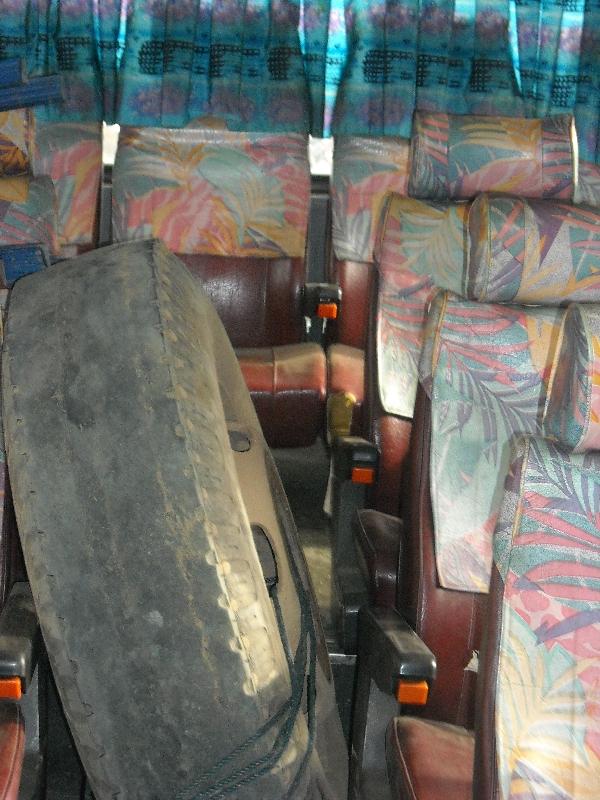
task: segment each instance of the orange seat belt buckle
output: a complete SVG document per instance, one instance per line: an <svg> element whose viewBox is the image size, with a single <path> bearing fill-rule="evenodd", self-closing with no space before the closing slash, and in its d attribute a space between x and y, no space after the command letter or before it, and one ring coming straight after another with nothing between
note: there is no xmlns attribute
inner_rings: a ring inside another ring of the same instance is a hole
<svg viewBox="0 0 600 800"><path fill-rule="evenodd" d="M427 702L429 687L427 681L411 681L402 679L398 681L396 692L396 698L400 704L425 706Z"/></svg>
<svg viewBox="0 0 600 800"><path fill-rule="evenodd" d="M324 319L336 319L338 314L338 307L337 303L319 303L317 309L317 317Z"/></svg>
<svg viewBox="0 0 600 800"><path fill-rule="evenodd" d="M22 688L21 679L18 677L12 677L10 678L0 678L0 699L6 699L19 700L22 696Z"/></svg>
<svg viewBox="0 0 600 800"><path fill-rule="evenodd" d="M372 467L353 467L351 473L351 481L354 483L370 485L375 482L375 469Z"/></svg>

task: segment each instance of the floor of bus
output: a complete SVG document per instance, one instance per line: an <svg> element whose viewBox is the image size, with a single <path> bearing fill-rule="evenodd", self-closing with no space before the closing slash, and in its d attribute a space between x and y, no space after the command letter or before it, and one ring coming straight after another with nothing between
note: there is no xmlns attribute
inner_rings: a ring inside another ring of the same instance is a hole
<svg viewBox="0 0 600 800"><path fill-rule="evenodd" d="M348 731L353 661L336 653L331 611L331 544L327 518L323 510L328 474L328 457L324 444L320 441L309 448L273 451L275 458L296 523L313 582L332 659L336 685L340 690L339 697L344 728ZM82 788L79 762L61 711L55 692L51 690L49 701L49 727L50 735L48 746L47 800L80 800Z"/></svg>

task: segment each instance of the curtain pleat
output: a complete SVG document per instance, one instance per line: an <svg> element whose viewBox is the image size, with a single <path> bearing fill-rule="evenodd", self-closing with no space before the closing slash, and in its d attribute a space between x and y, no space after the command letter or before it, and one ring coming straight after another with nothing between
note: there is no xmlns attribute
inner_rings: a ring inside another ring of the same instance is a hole
<svg viewBox="0 0 600 800"><path fill-rule="evenodd" d="M409 136L414 109L534 117L569 112L575 113L583 159L599 161L598 122L600 111L600 0L485 0L375 0L368 2L345 0L346 52L333 115L332 132L340 134Z"/></svg>
<svg viewBox="0 0 600 800"><path fill-rule="evenodd" d="M134 125L180 126L211 116L232 130L325 133L409 136L414 109L532 116L574 112L584 160L599 161L600 69L600 0L309 0L0 0L0 59L21 56L31 76L58 72L63 76L64 99L40 112L51 119L104 120Z"/></svg>

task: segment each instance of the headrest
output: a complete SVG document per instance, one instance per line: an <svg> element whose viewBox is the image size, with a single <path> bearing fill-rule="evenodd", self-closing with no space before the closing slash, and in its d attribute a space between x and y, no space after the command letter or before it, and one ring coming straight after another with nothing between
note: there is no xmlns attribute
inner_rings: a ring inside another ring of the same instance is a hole
<svg viewBox="0 0 600 800"><path fill-rule="evenodd" d="M467 591L488 591L491 560L491 543L508 463L509 442L516 435L529 434L541 435L543 413L560 325L566 311L556 307L485 304L461 299L442 291L434 298L428 315L419 369L421 381L431 400L430 475L431 500L438 581L443 587Z"/></svg>
<svg viewBox="0 0 600 800"><path fill-rule="evenodd" d="M570 301L600 302L600 211L589 206L577 206L545 200L532 200L504 195L483 194L472 203L468 222L470 249L467 284L467 297L484 302L511 302L529 304L561 305Z"/></svg>
<svg viewBox="0 0 600 800"><path fill-rule="evenodd" d="M551 376L544 421L544 432L550 438L577 452L600 449L600 305L572 304L567 310L561 327L559 344Z"/></svg>
<svg viewBox="0 0 600 800"><path fill-rule="evenodd" d="M418 379L418 364L422 343L423 329L428 303L437 288L444 288L462 295L464 286L464 239L466 231L467 203L439 203L414 199L392 194L388 198L380 224L380 230L375 255L379 275L376 319L378 384L381 406L389 413L412 419Z"/></svg>
<svg viewBox="0 0 600 800"><path fill-rule="evenodd" d="M411 145L411 170L409 182L409 195L417 197L435 199L470 199L485 191L498 191L536 198L572 199L576 182L577 149L575 127L571 116L563 115L537 119L514 118L494 116L456 116L443 113L415 112Z"/></svg>
<svg viewBox="0 0 600 800"><path fill-rule="evenodd" d="M49 175L54 183L58 202L58 232L61 254L66 257L76 255L79 247L88 247L96 242L98 215L98 203L100 183L102 174L102 124L95 122L48 122L36 117L35 144L33 151L33 171L35 175Z"/></svg>
<svg viewBox="0 0 600 800"><path fill-rule="evenodd" d="M21 109L0 112L0 176L8 176L21 175L30 172L31 152L34 135L33 128L33 115L29 110Z"/></svg>
<svg viewBox="0 0 600 800"><path fill-rule="evenodd" d="M407 270L419 276L430 275L436 286L461 294L464 290L468 205L464 202L447 202L425 201L390 193L387 199L379 222L374 254L380 272Z"/></svg>
<svg viewBox="0 0 600 800"><path fill-rule="evenodd" d="M122 128L113 173L113 225L115 241L123 241L153 237L162 239L171 251L181 254L204 254L234 257L303 258L305 253L310 195L310 173L306 135L239 133L216 129L188 127L184 129Z"/></svg>
<svg viewBox="0 0 600 800"><path fill-rule="evenodd" d="M57 231L57 203L55 189L52 181L48 176L34 177L30 175L0 178L0 203L2 207L0 218L0 242L4 245L26 245L35 243L53 255L58 254Z"/></svg>
<svg viewBox="0 0 600 800"><path fill-rule="evenodd" d="M387 194L391 191L406 195L408 180L409 140L396 137L371 138L351 136L336 136L335 142L331 190L332 202L332 240L336 259L344 260L372 262L377 223Z"/></svg>

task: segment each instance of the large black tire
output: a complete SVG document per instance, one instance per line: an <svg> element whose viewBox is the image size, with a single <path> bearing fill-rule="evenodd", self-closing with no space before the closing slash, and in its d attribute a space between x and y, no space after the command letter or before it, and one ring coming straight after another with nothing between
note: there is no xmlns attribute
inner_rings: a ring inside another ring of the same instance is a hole
<svg viewBox="0 0 600 800"><path fill-rule="evenodd" d="M107 248L18 281L11 296L2 366L6 447L19 529L40 622L67 718L96 799L182 800L200 798L342 797L345 791L344 751L325 659L315 660L321 641L302 560L237 362L214 310L187 269L155 241ZM250 528L262 504L279 572L279 606L269 597ZM228 427L242 430L252 444L254 462L243 462L231 451ZM316 706L311 711L311 688L316 684Z"/></svg>

